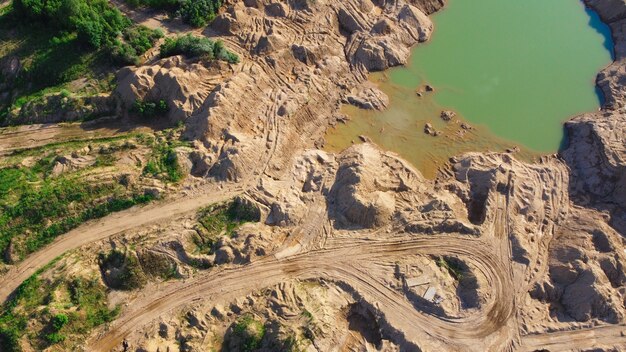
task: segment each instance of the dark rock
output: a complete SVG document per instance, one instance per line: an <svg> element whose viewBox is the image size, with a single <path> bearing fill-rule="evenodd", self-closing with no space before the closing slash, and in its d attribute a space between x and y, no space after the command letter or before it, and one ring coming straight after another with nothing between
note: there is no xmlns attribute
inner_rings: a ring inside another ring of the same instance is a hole
<svg viewBox="0 0 626 352"><path fill-rule="evenodd" d="M443 110L440 115L441 119L445 121L449 121L456 116L456 113L454 111L448 110Z"/></svg>

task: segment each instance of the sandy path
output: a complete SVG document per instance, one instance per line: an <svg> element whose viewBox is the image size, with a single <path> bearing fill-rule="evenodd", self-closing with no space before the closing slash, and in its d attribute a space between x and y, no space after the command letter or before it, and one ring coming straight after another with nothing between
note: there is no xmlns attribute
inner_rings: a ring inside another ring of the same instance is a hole
<svg viewBox="0 0 626 352"><path fill-rule="evenodd" d="M532 351L544 349L552 351L567 351L574 350L579 351L587 348L592 349L601 346L622 347L626 348L626 325L607 325L584 329L525 335L522 339L521 351Z"/></svg>

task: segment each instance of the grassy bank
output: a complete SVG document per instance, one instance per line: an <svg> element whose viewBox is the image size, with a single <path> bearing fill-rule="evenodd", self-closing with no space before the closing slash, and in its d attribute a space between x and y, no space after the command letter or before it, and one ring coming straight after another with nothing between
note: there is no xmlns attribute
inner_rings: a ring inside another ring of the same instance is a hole
<svg viewBox="0 0 626 352"><path fill-rule="evenodd" d="M46 245L60 235L69 231L89 220L103 217L109 214L152 201L155 196L127 183L137 177L157 178L166 183L179 182L185 175L179 164L174 147L186 145L182 142L170 141L162 137L156 138L152 135L128 134L129 135L86 141L72 141L17 151L0 159L0 252L2 261L15 262ZM59 164L72 155L88 160L84 166L59 173ZM117 166L118 161L131 155L140 156L144 159L137 164L126 165L121 169ZM173 131L161 132L169 135Z"/></svg>
<svg viewBox="0 0 626 352"><path fill-rule="evenodd" d="M74 276L68 277L62 273L52 276L48 275L44 278L42 274L58 263L57 259L33 275L20 286L11 300L5 303L0 314L0 345L3 351L12 352L22 351L20 344L20 339L25 338L29 341L30 345L39 350L45 349L54 345L63 350L71 350L87 336L92 329L113 320L119 314L119 307L110 309L107 304L106 289L95 276Z"/></svg>

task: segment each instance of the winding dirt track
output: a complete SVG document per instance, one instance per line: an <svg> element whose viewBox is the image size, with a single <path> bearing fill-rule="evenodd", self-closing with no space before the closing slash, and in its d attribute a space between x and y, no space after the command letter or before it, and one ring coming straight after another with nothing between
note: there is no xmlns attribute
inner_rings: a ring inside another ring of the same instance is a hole
<svg viewBox="0 0 626 352"><path fill-rule="evenodd" d="M324 279L348 285L370 302L374 302L389 323L403 332L407 345L419 347L419 339L430 336L438 340L449 341L459 350L484 350L483 339L502 328L513 313L512 284L502 264L491 255L491 246L479 240L453 236L434 236L429 238L381 240L330 240L325 249L298 254L284 260L268 257L243 267L219 269L198 277L188 282L171 284L155 295L143 297L133 304L110 328L108 333L92 341L89 350L100 351L109 351L120 345L121 341L139 327L147 324L166 312L201 299L217 303L224 302L252 291L277 284L287 279ZM412 254L457 255L474 264L490 281L494 299L478 313L468 318L442 318L419 312L402 295L372 278L366 269L368 265L385 260L403 257Z"/></svg>
<svg viewBox="0 0 626 352"><path fill-rule="evenodd" d="M95 242L129 230L140 228L152 224L182 216L209 204L226 200L244 192L241 186L233 189L184 198L174 199L141 207L135 207L128 210L110 215L102 219L89 222L59 237L52 243L41 250L32 254L23 261L4 274L0 280L0 301L4 302L20 284L52 260L66 252L80 247L89 243Z"/></svg>

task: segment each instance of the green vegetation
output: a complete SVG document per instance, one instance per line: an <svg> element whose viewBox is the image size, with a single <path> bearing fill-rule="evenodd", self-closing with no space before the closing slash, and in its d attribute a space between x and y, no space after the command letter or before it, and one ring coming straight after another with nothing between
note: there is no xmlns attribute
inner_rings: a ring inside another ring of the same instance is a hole
<svg viewBox="0 0 626 352"><path fill-rule="evenodd" d="M125 29L121 38L116 38L112 45L112 56L117 63L121 65L137 65L141 63L139 56L143 54L153 47L157 40L163 37L164 33L160 29L152 30L144 26L135 26Z"/></svg>
<svg viewBox="0 0 626 352"><path fill-rule="evenodd" d="M5 157L0 161L18 162L25 157L47 155L51 150L64 151L73 151L85 147L90 144L112 143L129 140L135 138L139 140L145 140L145 135L137 133L129 133L111 137L107 137L79 140L73 140L61 142L57 142L31 148L19 149L12 151L10 155Z"/></svg>
<svg viewBox="0 0 626 352"><path fill-rule="evenodd" d="M216 242L221 236L231 236L238 227L247 222L254 222L259 221L260 215L258 209L252 206L239 201L232 201L229 203L224 203L212 205L202 210L198 213L198 221L201 226L197 229L202 233L201 237L195 239L195 242L201 252L205 252L212 253Z"/></svg>
<svg viewBox="0 0 626 352"><path fill-rule="evenodd" d="M107 254L101 253L99 257L99 264L105 281L108 286L114 289L125 290L133 290L142 287L147 281L137 258L134 254L117 250L112 250Z"/></svg>
<svg viewBox="0 0 626 352"><path fill-rule="evenodd" d="M222 0L126 0L126 2L132 6L143 6L157 9L166 10L178 16L180 16L183 22L195 27L201 27L205 26L213 20L222 4Z"/></svg>
<svg viewBox="0 0 626 352"><path fill-rule="evenodd" d="M71 86L67 84L80 78L91 83L73 87L74 92L81 92L87 95L112 90L110 77L114 69L113 64L134 64L140 62L139 56L146 52L163 34L160 30L154 31L142 26L132 25L131 21L105 0L15 0L0 13L0 57L19 59L19 67L11 76L0 78L0 93L9 92L8 98L0 102L0 124L7 124L5 120L11 110L21 108L25 103L49 94L59 93L67 97Z"/></svg>
<svg viewBox="0 0 626 352"><path fill-rule="evenodd" d="M99 218L114 212L151 201L153 197L149 195L137 194L128 196L124 194L120 185L101 183L94 184L74 178L67 177L55 178L46 178L51 168L52 162L51 158L44 158L32 168L8 168L0 169L0 245L0 251L4 253L9 245L13 244L13 251L21 257L37 250L50 242L60 235L91 219ZM105 196L114 196L102 202L97 200Z"/></svg>
<svg viewBox="0 0 626 352"><path fill-rule="evenodd" d="M172 11L176 11L180 6L180 0L125 0L126 3L132 6L136 7L140 6L147 7L164 10Z"/></svg>
<svg viewBox="0 0 626 352"><path fill-rule="evenodd" d="M164 116L169 110L167 102L163 100L155 101L144 101L136 100L130 111L132 112L146 118L150 118L160 116Z"/></svg>
<svg viewBox="0 0 626 352"><path fill-rule="evenodd" d="M246 352L250 352L259 348L260 346L266 331L265 326L260 322L254 319L252 315L247 314L240 318L233 326L233 334L241 344L240 350Z"/></svg>
<svg viewBox="0 0 626 352"><path fill-rule="evenodd" d="M196 27L201 27L205 26L214 19L219 9L222 5L222 0L183 0L178 13L184 22Z"/></svg>
<svg viewBox="0 0 626 352"><path fill-rule="evenodd" d="M189 34L173 38L166 38L165 43L161 45L161 57L167 57L175 55L184 55L188 57L199 57L210 60L216 59L235 64L239 62L239 57L234 53L226 49L222 41L213 41L204 37L199 37Z"/></svg>
<svg viewBox="0 0 626 352"><path fill-rule="evenodd" d="M305 321L302 327L302 336L306 339L312 342L315 340L315 336L320 334L321 332L315 321L313 314L307 309L302 309L301 315Z"/></svg>
<svg viewBox="0 0 626 352"><path fill-rule="evenodd" d="M62 313L54 315L50 321L50 329L53 331L48 334L45 337L48 342L52 344L55 344L65 340L66 336L60 333L60 331L69 321L68 316Z"/></svg>
<svg viewBox="0 0 626 352"><path fill-rule="evenodd" d="M68 231L89 220L99 218L124 209L151 201L155 197L141 193L133 193L117 182L91 182L84 179L84 172L114 163L115 159L113 152L135 147L131 142L118 145L113 143L99 153L93 165L86 167L83 171L67 173L55 176L52 171L59 157L59 149L69 153L74 149L91 142L84 142L68 142L55 144L56 150L49 146L17 151L1 160L0 171L0 251L4 260L18 260L49 243L59 235ZM22 163L25 158L36 159L26 164ZM117 141L117 137L102 140Z"/></svg>
<svg viewBox="0 0 626 352"><path fill-rule="evenodd" d="M166 280L173 279L179 277L177 262L168 256L162 253L158 253L150 250L145 250L138 253L138 258L144 273L152 277L159 278Z"/></svg>
<svg viewBox="0 0 626 352"><path fill-rule="evenodd" d="M76 33L78 40L82 43L97 48L112 44L118 33L124 30L131 25L130 20L123 15L117 8L113 7L105 0L58 0L54 1L38 0L13 0L13 7L18 17L22 19L47 24L49 28L68 33Z"/></svg>
<svg viewBox="0 0 626 352"><path fill-rule="evenodd" d="M460 281L464 278L463 272L465 271L462 265L459 261L453 258L443 257L437 257L436 263L438 267L445 268L448 272L455 280Z"/></svg>
<svg viewBox="0 0 626 352"><path fill-rule="evenodd" d="M180 182L184 177L184 173L178 161L178 156L173 146L169 144L165 145L158 145L154 148L153 155L150 161L147 162L143 170L143 175L150 175L154 177L158 177L169 182Z"/></svg>
<svg viewBox="0 0 626 352"><path fill-rule="evenodd" d="M40 270L20 285L12 299L5 303L0 314L0 344L2 351L17 352L22 350L19 341L23 335L38 349L44 349L53 344L62 344L66 349L71 350L72 344L68 340L76 341L87 336L92 329L98 326L111 321L119 314L119 307L110 311L107 306L106 288L100 284L97 278L87 278L81 277L67 278L63 275L50 279L41 279L40 275L58 262L58 258Z"/></svg>

